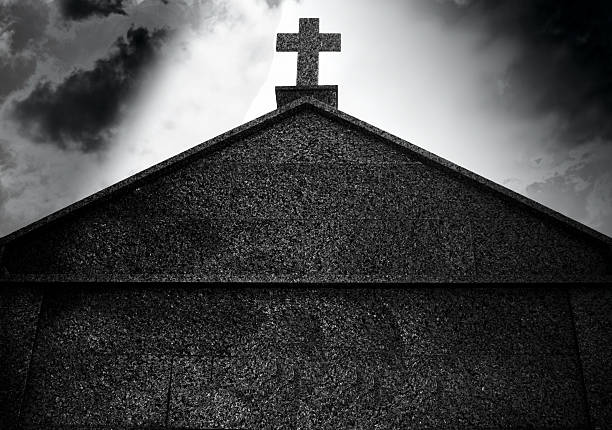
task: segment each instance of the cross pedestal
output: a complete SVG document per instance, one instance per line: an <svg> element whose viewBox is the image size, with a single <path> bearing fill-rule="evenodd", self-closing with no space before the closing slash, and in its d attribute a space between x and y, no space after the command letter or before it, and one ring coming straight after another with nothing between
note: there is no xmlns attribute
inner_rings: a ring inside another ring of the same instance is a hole
<svg viewBox="0 0 612 430"><path fill-rule="evenodd" d="M303 97L312 97L335 108L338 107L338 85L318 85L316 86L276 86L276 96L277 106L280 107L291 102Z"/></svg>
<svg viewBox="0 0 612 430"><path fill-rule="evenodd" d="M277 38L277 44L276 51L281 52L298 52L297 73L296 86L276 86L276 92L277 106L279 107L301 97L310 96L336 108L338 107L338 85L318 85L319 52L330 51L341 51L341 35L336 33L319 33L319 18L299 18L299 33L278 33Z"/></svg>

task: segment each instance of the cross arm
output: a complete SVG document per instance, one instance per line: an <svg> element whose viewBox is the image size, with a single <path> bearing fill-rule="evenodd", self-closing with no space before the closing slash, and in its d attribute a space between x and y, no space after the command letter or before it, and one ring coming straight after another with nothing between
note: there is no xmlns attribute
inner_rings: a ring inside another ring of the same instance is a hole
<svg viewBox="0 0 612 430"><path fill-rule="evenodd" d="M341 51L341 34L337 33L323 33L319 35L320 41L320 51L332 51L337 52Z"/></svg>
<svg viewBox="0 0 612 430"><path fill-rule="evenodd" d="M299 34L293 33L278 33L277 36L276 52L295 52L299 50Z"/></svg>

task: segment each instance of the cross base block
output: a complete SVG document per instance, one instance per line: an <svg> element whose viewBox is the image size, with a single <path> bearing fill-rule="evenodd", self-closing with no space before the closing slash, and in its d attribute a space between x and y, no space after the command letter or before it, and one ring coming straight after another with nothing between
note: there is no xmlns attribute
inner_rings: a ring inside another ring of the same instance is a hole
<svg viewBox="0 0 612 430"><path fill-rule="evenodd" d="M317 85L315 86L276 86L276 93L277 107L279 108L300 98L305 97L312 97L324 103L337 109L338 107L338 85Z"/></svg>

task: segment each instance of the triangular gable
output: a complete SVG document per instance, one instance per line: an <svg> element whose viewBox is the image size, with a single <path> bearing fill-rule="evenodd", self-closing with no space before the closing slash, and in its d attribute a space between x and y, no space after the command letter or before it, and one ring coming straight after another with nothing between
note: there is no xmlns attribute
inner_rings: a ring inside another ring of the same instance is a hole
<svg viewBox="0 0 612 430"><path fill-rule="evenodd" d="M410 158L439 169L463 180L467 179L472 183L520 205L525 206L548 219L608 245L612 247L612 239L547 207L493 182L387 132L312 98L302 98L222 134L117 183L14 232L0 239L0 246L97 202L110 199L116 194L130 188L135 188L164 174L175 170L194 159L207 156L238 142L241 138L258 132L304 109L311 109L328 118L345 124L381 139L391 147L400 151Z"/></svg>

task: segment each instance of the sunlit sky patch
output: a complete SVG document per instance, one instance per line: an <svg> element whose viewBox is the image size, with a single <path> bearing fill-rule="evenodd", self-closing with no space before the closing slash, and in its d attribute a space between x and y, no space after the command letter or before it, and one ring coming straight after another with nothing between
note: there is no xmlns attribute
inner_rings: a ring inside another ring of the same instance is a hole
<svg viewBox="0 0 612 430"><path fill-rule="evenodd" d="M321 32L342 32L342 53L321 53L320 84L338 84L340 109L557 210L608 235L612 235L612 127L607 120L612 112L610 26L612 6L600 1L583 7L550 0L529 1L501 0L388 0L384 2L349 0L80 0L76 7L73 0L0 0L0 209L0 234L6 234L145 168L276 108L274 86L295 84L297 54L275 52L276 32L297 32L299 17L320 17Z"/></svg>

